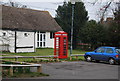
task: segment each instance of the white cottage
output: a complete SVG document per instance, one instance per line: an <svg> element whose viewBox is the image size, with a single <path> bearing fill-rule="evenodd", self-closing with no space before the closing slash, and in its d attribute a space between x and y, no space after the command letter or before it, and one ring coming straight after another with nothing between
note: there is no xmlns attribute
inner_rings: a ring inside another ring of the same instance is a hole
<svg viewBox="0 0 120 81"><path fill-rule="evenodd" d="M35 49L38 48L53 48L54 46L54 42L53 33L58 31L62 31L61 27L60 27L54 19L49 13L50 12L45 11L41 11L29 9L18 8L5 6L2 6L2 27L0 31L0 46L2 51L6 51L15 52L35 52Z"/></svg>

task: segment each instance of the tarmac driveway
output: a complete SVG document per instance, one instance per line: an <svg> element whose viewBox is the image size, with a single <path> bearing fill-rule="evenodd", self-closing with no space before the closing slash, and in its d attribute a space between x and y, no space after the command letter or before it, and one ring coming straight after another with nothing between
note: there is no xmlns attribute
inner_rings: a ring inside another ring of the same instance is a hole
<svg viewBox="0 0 120 81"><path fill-rule="evenodd" d="M111 65L103 63L86 62L84 61L78 61L76 62L68 62L52 63L42 64L42 69L43 73L49 74L51 76L43 77L39 77L36 79L118 79L118 65Z"/></svg>

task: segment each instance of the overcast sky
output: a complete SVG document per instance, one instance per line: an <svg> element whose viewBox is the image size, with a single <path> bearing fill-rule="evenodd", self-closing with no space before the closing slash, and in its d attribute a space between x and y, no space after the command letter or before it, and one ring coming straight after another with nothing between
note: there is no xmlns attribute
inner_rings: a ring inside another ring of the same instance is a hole
<svg viewBox="0 0 120 81"><path fill-rule="evenodd" d="M58 6L63 4L64 1L70 1L68 0L10 0L12 1L18 2L18 3L26 5L30 8L34 9L41 10L49 11L52 16L55 17L56 13L56 11L55 11L58 7ZM100 10L104 5L108 4L108 2L112 1L110 0L98 0L99 1L97 2L96 2L97 0L81 0L85 3L86 10L88 11L89 18L90 19L88 20L93 19L98 21L99 19L99 15L101 14L99 14L101 10ZM109 7L107 11L109 11L105 14L109 17L112 17L113 16L112 12L112 8L113 9L117 6L115 6L115 2L117 2L120 0L112 0L114 3L112 3L110 7ZM0 0L1 1L8 2L9 0ZM91 4L94 3L95 1L96 3L95 4Z"/></svg>

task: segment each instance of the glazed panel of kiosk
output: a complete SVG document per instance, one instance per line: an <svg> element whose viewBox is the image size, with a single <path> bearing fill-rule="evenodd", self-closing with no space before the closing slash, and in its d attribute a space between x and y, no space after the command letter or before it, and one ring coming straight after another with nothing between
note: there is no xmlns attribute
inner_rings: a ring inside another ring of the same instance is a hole
<svg viewBox="0 0 120 81"><path fill-rule="evenodd" d="M58 58L63 59L68 57L68 38L67 33L63 31L58 31L60 32L56 32L54 36L54 55L58 55Z"/></svg>

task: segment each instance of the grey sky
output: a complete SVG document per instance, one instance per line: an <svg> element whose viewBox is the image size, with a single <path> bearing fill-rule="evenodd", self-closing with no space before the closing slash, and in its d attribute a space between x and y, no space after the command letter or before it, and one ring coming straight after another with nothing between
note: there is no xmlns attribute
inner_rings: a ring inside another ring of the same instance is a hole
<svg viewBox="0 0 120 81"><path fill-rule="evenodd" d="M59 5L62 5L64 1L70 1L68 0L11 0L13 1L20 2L18 3L26 5L30 8L40 10L44 10L49 11L52 16L55 17L56 11L55 11ZM89 14L87 15L89 15L89 19L93 19L98 21L99 20L100 10L103 6L104 5L109 2L112 1L110 0L98 0L98 2L95 2L97 3L93 5L92 2L93 4L96 0L82 0L85 4L86 10L87 10ZM113 9L117 6L115 6L115 2L118 2L120 0L112 0L114 2L113 4L112 2L112 4L108 9L108 13L107 11L106 16L111 17L113 16L112 12L112 8ZM1 0L5 2L10 1L8 0Z"/></svg>

